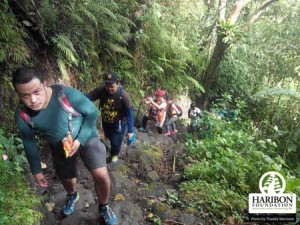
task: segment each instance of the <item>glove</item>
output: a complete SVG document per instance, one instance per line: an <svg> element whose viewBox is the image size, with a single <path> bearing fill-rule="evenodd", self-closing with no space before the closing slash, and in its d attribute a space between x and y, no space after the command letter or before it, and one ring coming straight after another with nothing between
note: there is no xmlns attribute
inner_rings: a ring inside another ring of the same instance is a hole
<svg viewBox="0 0 300 225"><path fill-rule="evenodd" d="M132 138L128 138L127 143L128 146L132 144L136 139L136 136L134 132L132 136L130 137Z"/></svg>

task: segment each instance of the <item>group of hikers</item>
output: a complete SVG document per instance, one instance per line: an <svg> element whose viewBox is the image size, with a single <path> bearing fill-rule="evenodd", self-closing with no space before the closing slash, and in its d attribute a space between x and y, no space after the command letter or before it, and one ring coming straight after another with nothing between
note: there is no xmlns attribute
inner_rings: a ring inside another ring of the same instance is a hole
<svg viewBox="0 0 300 225"><path fill-rule="evenodd" d="M138 130L142 132L146 132L147 122L152 119L155 123L155 127L156 126L159 134L162 134L164 129L165 130L164 135L169 136L169 135L177 133L175 122L182 114L182 110L171 98L165 99L166 92L163 90L158 89L155 93L155 98L149 97L143 102L148 105L148 109L142 120L142 126Z"/></svg>
<svg viewBox="0 0 300 225"><path fill-rule="evenodd" d="M131 145L135 140L136 136L134 132L134 115L132 102L128 94L119 84L117 73L103 73L104 85L99 86L87 93L83 93L73 87L57 84L49 85L44 76L38 69L31 67L23 67L16 70L12 75L12 84L20 100L15 112L15 119L30 167L32 173L38 186L46 188L48 184L41 167L41 160L38 146L35 135L40 132L50 144L54 168L67 194L66 202L62 209L62 216L68 216L72 214L79 197L76 187L78 172L76 166L76 157L80 156L93 178L95 190L98 200L98 210L99 220L108 225L118 224L118 218L109 206L109 198L111 185L106 163L110 162L117 163L124 136L127 135L127 145ZM144 102L150 107L142 120L142 126L138 131L145 131L149 119L154 120L160 134L170 135L177 133L175 122L182 113L182 109L170 98L165 99L166 92L158 89L155 94L155 98L149 97ZM100 140L96 124L99 111L92 101L99 100L99 106L101 110L102 126L105 138L109 139L111 147L108 162L106 155L106 148ZM193 120L202 112L192 103L188 116ZM165 124L166 116L168 118Z"/></svg>
<svg viewBox="0 0 300 225"><path fill-rule="evenodd" d="M149 97L143 102L148 105L148 109L142 120L142 127L137 129L141 132L146 132L147 123L149 120L153 120L157 128L158 133L167 136L178 133L178 131L176 128L175 120L176 122L180 116L182 116L183 112L182 108L178 104L175 99L173 99L170 97L165 98L166 92L163 90L158 89L155 93L155 98ZM192 102L188 111L188 118L190 118L190 126L188 131L192 132L195 131L196 123L197 119L201 117L202 113L200 109L196 106L194 102Z"/></svg>

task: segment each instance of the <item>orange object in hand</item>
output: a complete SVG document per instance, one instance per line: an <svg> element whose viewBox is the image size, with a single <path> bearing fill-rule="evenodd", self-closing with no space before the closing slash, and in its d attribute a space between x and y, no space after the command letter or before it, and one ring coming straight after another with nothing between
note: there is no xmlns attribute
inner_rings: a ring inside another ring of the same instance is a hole
<svg viewBox="0 0 300 225"><path fill-rule="evenodd" d="M66 158L68 158L70 154L72 145L73 145L73 139L69 131L66 136L66 137L63 138L62 143L63 141L63 146L65 153Z"/></svg>

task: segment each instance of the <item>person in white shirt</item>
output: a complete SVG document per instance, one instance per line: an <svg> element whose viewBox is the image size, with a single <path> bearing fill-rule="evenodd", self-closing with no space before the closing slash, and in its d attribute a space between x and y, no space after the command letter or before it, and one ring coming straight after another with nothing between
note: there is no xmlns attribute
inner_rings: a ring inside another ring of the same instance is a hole
<svg viewBox="0 0 300 225"><path fill-rule="evenodd" d="M196 107L195 103L193 101L190 106L190 109L188 111L188 116L190 119L190 126L189 130L190 132L194 132L195 131L195 127L197 120L197 118L201 116L202 112L201 112L200 108Z"/></svg>

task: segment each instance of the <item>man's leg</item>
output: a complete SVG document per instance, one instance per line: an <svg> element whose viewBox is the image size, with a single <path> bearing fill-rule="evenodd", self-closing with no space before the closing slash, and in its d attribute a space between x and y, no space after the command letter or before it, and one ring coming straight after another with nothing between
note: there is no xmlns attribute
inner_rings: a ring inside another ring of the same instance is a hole
<svg viewBox="0 0 300 225"><path fill-rule="evenodd" d="M159 134L162 134L163 132L163 128L161 127L157 127L157 130Z"/></svg>
<svg viewBox="0 0 300 225"><path fill-rule="evenodd" d="M71 178L73 179L69 179L65 180L63 179L61 180L63 187L64 185L64 188L68 194L72 194L76 192L76 185L77 181L76 178Z"/></svg>
<svg viewBox="0 0 300 225"><path fill-rule="evenodd" d="M80 154L86 166L90 172L94 180L95 191L97 195L99 203L99 214L100 218L104 220L107 225L113 225L117 224L118 219L111 209L108 205L109 202L110 188L111 185L106 166L106 150L104 145L100 141L98 137L94 137L87 141L83 148L80 152Z"/></svg>
<svg viewBox="0 0 300 225"><path fill-rule="evenodd" d="M176 128L175 121L177 121L178 117L174 116L176 117L173 117L169 120L171 120L171 126L170 124L171 129L171 131L170 129L171 134L175 134L177 132Z"/></svg>
<svg viewBox="0 0 300 225"><path fill-rule="evenodd" d="M62 154L63 152L62 148L61 151L57 148L52 151L53 157L53 162L55 170L62 183L63 186L67 193L65 206L64 204L62 211L63 216L67 216L71 215L74 211L75 205L76 203L79 199L79 195L76 191L76 178L78 174L78 172L76 166L76 154L73 156L69 158L64 158L66 157Z"/></svg>
<svg viewBox="0 0 300 225"><path fill-rule="evenodd" d="M111 146L111 152L112 158L111 162L117 162L118 160L118 156L120 152L122 145L123 140L127 129L126 121L118 121L120 122L116 125L118 126L114 126L110 129L112 129L112 134L110 138Z"/></svg>
<svg viewBox="0 0 300 225"><path fill-rule="evenodd" d="M109 197L111 184L110 183L110 179L108 175L107 168L105 167L100 168L96 169L90 172L94 180L94 184L96 195L97 193L98 200L100 205L107 205L109 201Z"/></svg>
<svg viewBox="0 0 300 225"><path fill-rule="evenodd" d="M171 118L169 118L166 123L165 127L166 129L164 135L169 136L167 135L171 135L170 134L171 129L170 131L171 121L172 123Z"/></svg>
<svg viewBox="0 0 300 225"><path fill-rule="evenodd" d="M149 118L147 115L145 115L142 120L142 127L141 127L137 130L144 132L146 131L146 129Z"/></svg>

